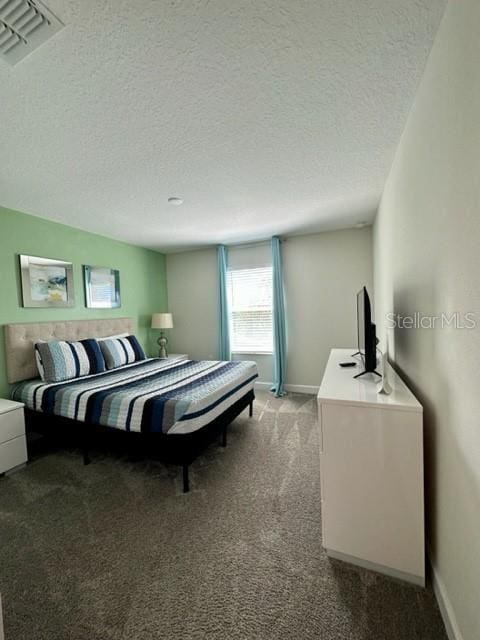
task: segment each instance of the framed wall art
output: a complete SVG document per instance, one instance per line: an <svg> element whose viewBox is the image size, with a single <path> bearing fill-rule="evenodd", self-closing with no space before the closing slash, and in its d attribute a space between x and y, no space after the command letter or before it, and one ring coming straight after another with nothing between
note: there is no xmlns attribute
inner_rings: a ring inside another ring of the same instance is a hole
<svg viewBox="0 0 480 640"><path fill-rule="evenodd" d="M83 265L85 293L85 301L86 307L93 308L117 308L121 306L120 289L120 275L119 270L95 266Z"/></svg>
<svg viewBox="0 0 480 640"><path fill-rule="evenodd" d="M72 263L54 259L35 256L20 255L20 267L23 307L73 307L75 303L74 297L73 270Z"/></svg>

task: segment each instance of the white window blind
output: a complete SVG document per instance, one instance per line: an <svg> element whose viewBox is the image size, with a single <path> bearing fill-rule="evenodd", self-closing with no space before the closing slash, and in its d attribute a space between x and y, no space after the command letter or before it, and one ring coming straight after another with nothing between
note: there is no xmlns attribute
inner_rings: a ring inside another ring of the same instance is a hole
<svg viewBox="0 0 480 640"><path fill-rule="evenodd" d="M232 352L254 353L273 352L272 298L272 269L270 265L261 267L229 270L227 274L227 287L230 316L230 335Z"/></svg>

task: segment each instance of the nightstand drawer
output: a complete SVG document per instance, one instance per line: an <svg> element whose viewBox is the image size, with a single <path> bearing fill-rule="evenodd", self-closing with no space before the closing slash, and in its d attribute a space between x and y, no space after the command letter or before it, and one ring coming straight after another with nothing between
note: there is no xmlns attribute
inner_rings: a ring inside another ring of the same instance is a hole
<svg viewBox="0 0 480 640"><path fill-rule="evenodd" d="M27 461L27 456L26 437L24 436L17 437L7 442L0 444L0 473L3 473Z"/></svg>
<svg viewBox="0 0 480 640"><path fill-rule="evenodd" d="M0 444L17 437L25 435L24 407L0 414Z"/></svg>

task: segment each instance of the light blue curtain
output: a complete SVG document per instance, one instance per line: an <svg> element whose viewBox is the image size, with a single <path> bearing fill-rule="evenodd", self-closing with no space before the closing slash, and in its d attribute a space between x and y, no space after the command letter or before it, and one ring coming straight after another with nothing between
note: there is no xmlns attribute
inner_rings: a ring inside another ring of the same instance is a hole
<svg viewBox="0 0 480 640"><path fill-rule="evenodd" d="M284 386L286 375L286 327L282 263L281 256L280 239L274 235L271 240L273 284L273 313L274 345L274 384L271 391L278 397L285 395Z"/></svg>
<svg viewBox="0 0 480 640"><path fill-rule="evenodd" d="M220 360L230 360L231 354L230 350L229 329L228 301L227 296L227 248L223 245L219 245L217 249L218 275L219 287L219 356Z"/></svg>

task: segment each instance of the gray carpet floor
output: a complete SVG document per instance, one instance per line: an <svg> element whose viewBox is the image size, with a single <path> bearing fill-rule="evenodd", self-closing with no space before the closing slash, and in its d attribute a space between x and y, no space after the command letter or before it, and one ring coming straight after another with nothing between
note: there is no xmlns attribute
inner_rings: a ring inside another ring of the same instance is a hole
<svg viewBox="0 0 480 640"><path fill-rule="evenodd" d="M315 402L310 396L292 395L280 400L258 393L253 420L244 412L231 427L227 449L212 445L192 467L192 492L182 495L179 469L140 459L135 462L122 455L99 451L90 467L83 467L78 452L59 450L37 457L24 469L0 480L0 590L3 600L6 640L151 640L155 639L330 640L446 640L446 635L431 588L424 590L327 558L321 546L321 517L319 495L319 463Z"/></svg>

